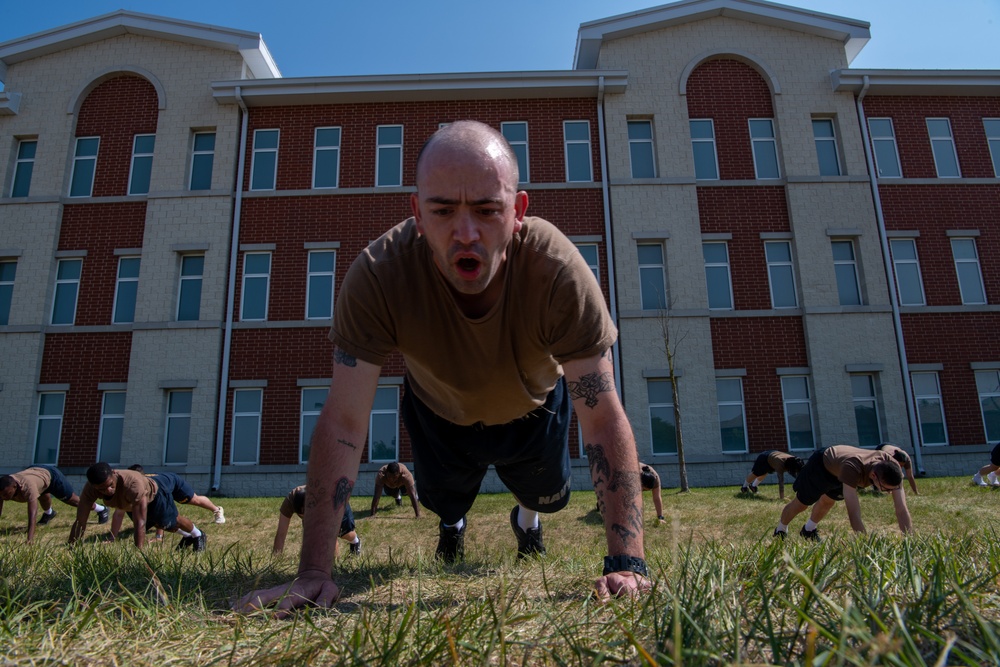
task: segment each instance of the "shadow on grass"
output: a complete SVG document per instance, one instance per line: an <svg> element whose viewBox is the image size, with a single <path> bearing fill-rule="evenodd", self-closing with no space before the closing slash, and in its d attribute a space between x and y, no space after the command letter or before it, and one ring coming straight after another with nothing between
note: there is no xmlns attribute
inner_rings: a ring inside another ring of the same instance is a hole
<svg viewBox="0 0 1000 667"><path fill-rule="evenodd" d="M604 522L602 516L596 507L594 507L584 514L578 517L577 521L578 521L586 525L594 525L603 526Z"/></svg>

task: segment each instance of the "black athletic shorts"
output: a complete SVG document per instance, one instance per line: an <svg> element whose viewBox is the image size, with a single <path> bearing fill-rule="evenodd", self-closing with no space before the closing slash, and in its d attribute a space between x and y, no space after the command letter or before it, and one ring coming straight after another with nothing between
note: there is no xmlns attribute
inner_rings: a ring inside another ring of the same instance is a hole
<svg viewBox="0 0 1000 667"><path fill-rule="evenodd" d="M502 481L522 505L538 512L555 512L566 506L570 495L570 461L568 440L571 406L564 379L560 379L548 396L544 405L516 420L502 425L458 425L440 417L414 395L407 380L401 408L404 423L411 437L415 475L420 485L420 502L440 517L443 523L451 525L462 519L473 504L489 466L493 465Z"/></svg>
<svg viewBox="0 0 1000 667"><path fill-rule="evenodd" d="M996 466L1000 466L1000 442L998 442L991 452L991 464Z"/></svg>
<svg viewBox="0 0 1000 667"><path fill-rule="evenodd" d="M760 477L775 472L768 460L769 455L775 450L767 450L758 455L754 463L751 471L754 476Z"/></svg>
<svg viewBox="0 0 1000 667"><path fill-rule="evenodd" d="M50 471L50 482L48 486L41 494L49 493L53 497L66 503L74 494L74 490L71 484L62 472L54 466L47 465L34 466Z"/></svg>
<svg viewBox="0 0 1000 667"><path fill-rule="evenodd" d="M836 501L843 500L843 483L825 468L823 460L826 447L814 452L807 461L793 484L797 499L804 505L814 505L824 494Z"/></svg>

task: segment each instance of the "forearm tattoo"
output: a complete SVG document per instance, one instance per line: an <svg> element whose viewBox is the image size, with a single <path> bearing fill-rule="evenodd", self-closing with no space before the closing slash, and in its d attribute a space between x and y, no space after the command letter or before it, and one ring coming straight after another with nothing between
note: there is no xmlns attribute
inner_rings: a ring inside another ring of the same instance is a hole
<svg viewBox="0 0 1000 667"><path fill-rule="evenodd" d="M350 448L356 450L357 448L355 444L347 440L343 439L338 439L337 441L338 443Z"/></svg>
<svg viewBox="0 0 1000 667"><path fill-rule="evenodd" d="M626 547L642 533L642 514L636 499L641 497L641 484L640 475L631 471L613 470L601 444L586 444L585 449L590 467L599 509L602 515L606 515L607 492L626 497L628 504L623 522L615 522L610 527Z"/></svg>
<svg viewBox="0 0 1000 667"><path fill-rule="evenodd" d="M594 372L581 376L578 381L569 381L567 384L572 399L584 399L585 405L591 408L597 406L599 394L614 391L614 387L612 375L607 372L600 373Z"/></svg>
<svg viewBox="0 0 1000 667"><path fill-rule="evenodd" d="M333 497L333 505L336 510L346 505L354 485L350 480L345 477L337 481Z"/></svg>
<svg viewBox="0 0 1000 667"><path fill-rule="evenodd" d="M334 362L337 364L349 367L357 367L357 361L356 357L344 351L339 348L335 348L334 353Z"/></svg>
<svg viewBox="0 0 1000 667"><path fill-rule="evenodd" d="M610 465L604 453L602 445L586 443L585 448L590 468L599 510L602 515L604 515L606 506L605 495L605 486L611 475Z"/></svg>

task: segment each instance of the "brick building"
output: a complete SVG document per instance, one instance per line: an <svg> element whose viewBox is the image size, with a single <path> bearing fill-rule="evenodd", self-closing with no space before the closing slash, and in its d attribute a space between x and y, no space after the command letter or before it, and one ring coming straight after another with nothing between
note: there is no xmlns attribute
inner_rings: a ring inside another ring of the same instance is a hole
<svg viewBox="0 0 1000 667"><path fill-rule="evenodd" d="M326 336L338 287L354 255L408 213L418 148L440 124L471 117L501 129L517 151L532 213L552 220L577 244L601 281L621 334L615 352L619 384L643 460L655 464L669 484L676 484L676 438L666 338L674 355L689 478L696 485L736 483L758 451L775 448L804 452L829 444L894 442L914 451L920 467L933 474L958 474L977 467L1000 432L1000 350L987 334L1000 309L997 259L1000 177L1000 72L851 70L848 63L869 39L868 23L754 0L687 0L581 25L572 70L391 76L282 78L259 35L122 11L0 45L0 396L2 472L49 461L76 475L94 460L181 471L197 486L232 495L278 495L304 479L309 434L328 387L332 348ZM384 366L357 492L370 492L371 472L388 459L410 460L409 440L397 414L405 365L397 357ZM571 436L576 487L591 484L575 429Z"/></svg>

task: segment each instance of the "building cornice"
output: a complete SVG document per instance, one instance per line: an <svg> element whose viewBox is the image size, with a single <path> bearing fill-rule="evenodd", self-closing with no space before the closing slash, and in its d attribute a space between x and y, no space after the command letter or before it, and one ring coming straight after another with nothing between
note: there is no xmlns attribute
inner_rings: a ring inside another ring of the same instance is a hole
<svg viewBox="0 0 1000 667"><path fill-rule="evenodd" d="M891 69L840 69L831 72L832 87L835 92L846 92L859 93L867 86L867 95L909 95L924 96L935 95L1000 96L1000 70L913 70Z"/></svg>

